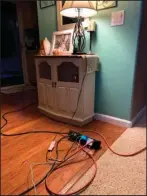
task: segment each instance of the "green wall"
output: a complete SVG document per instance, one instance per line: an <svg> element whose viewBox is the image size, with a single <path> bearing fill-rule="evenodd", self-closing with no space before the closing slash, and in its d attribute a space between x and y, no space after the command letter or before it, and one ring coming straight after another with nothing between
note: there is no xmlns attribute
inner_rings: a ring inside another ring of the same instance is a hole
<svg viewBox="0 0 147 196"><path fill-rule="evenodd" d="M128 120L130 120L131 116L132 96L135 66L137 46L138 36L140 23L141 5L142 5L141 1L118 1L118 7L99 11L97 15L93 17L97 24L97 30L92 44L93 52L99 56L101 65L99 71L96 76L96 84L95 107L95 112L104 114ZM47 8L43 10L38 9L38 13L40 33L40 37L41 39L48 35L48 37L50 40L52 32L56 30L56 10L54 5L53 7ZM125 21L124 25L120 26L111 27L111 13L118 10L125 10ZM87 43L85 50L88 53L89 41L89 35L90 34L86 33ZM52 15L52 21L50 16L50 15ZM47 27L48 23L50 25Z"/></svg>
<svg viewBox="0 0 147 196"><path fill-rule="evenodd" d="M50 41L52 38L52 33L57 30L57 24L56 20L57 22L56 11L56 6L52 6L44 8L45 9L40 9L40 3L38 0L37 3L38 16L39 32L40 40L44 39L46 36Z"/></svg>

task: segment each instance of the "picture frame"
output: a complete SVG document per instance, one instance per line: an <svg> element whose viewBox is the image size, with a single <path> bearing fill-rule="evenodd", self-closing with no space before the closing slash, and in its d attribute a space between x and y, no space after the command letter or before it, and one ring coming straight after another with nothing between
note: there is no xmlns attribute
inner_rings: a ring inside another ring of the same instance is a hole
<svg viewBox="0 0 147 196"><path fill-rule="evenodd" d="M73 29L77 20L77 18L73 18L65 17L60 14L60 12L62 9L64 5L65 1L66 0L60 0L62 1L58 1L56 2L57 16L57 23L58 21L57 26L58 31L70 29ZM93 4L96 9L97 1L92 1Z"/></svg>
<svg viewBox="0 0 147 196"><path fill-rule="evenodd" d="M100 10L108 9L112 8L117 7L118 3L118 0L113 0L115 1L97 1L97 3L96 7L97 11L102 11Z"/></svg>
<svg viewBox="0 0 147 196"><path fill-rule="evenodd" d="M43 8L49 7L55 5L56 5L56 0L50 1L51 0L46 1L48 0L40 0L40 9L45 9Z"/></svg>
<svg viewBox="0 0 147 196"><path fill-rule="evenodd" d="M62 54L65 55L69 55L73 53L73 48L72 39L73 33L73 29L69 29L69 30L58 31L53 33L52 38L52 42L51 55L53 55L53 51L57 49L60 49Z"/></svg>

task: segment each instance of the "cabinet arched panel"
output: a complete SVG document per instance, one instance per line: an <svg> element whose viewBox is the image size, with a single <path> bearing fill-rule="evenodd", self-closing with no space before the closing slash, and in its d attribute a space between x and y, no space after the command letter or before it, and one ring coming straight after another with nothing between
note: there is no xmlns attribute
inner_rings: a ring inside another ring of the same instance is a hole
<svg viewBox="0 0 147 196"><path fill-rule="evenodd" d="M58 81L67 82L72 82L79 83L79 67L77 67L74 63L70 62L64 62L60 64L57 69Z"/></svg>
<svg viewBox="0 0 147 196"><path fill-rule="evenodd" d="M48 63L44 61L45 62L41 62L39 65L39 72L40 78L47 79L51 80L52 79L51 72L51 67Z"/></svg>

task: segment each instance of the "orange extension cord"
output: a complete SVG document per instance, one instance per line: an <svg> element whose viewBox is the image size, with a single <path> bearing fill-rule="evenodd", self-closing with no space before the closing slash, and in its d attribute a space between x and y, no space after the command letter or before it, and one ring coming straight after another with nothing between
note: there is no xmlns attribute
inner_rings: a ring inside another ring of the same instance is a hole
<svg viewBox="0 0 147 196"><path fill-rule="evenodd" d="M75 155L80 151L83 150L92 160L94 164L95 168L95 172L93 174L92 178L81 188L76 191L72 192L68 194L61 194L61 193L59 194L52 191L48 188L47 183L47 179L46 177L45 182L46 188L48 192L58 196L61 195L65 196L70 195L76 194L84 190L91 184L95 177L97 172L97 165L95 160L93 156L87 152L84 148L85 148L87 144L85 146L79 147L81 148L69 157L66 160L66 161ZM80 132L87 132L94 133L98 135L103 139L107 146L110 151L115 154L119 156L127 157L132 156L134 156L142 152L147 149L147 147L142 148L142 149L137 151L133 153L128 154L118 153L113 150L108 143L105 137L101 134L96 131L97 129L95 131L93 130L83 130ZM1 128L1 129L7 124L7 120L4 116L4 115L2 116L6 122ZM61 129L59 133L62 133L62 130L67 127L69 126L67 125L65 126ZM4 134L7 136L11 136L11 134L9 135ZM7 112L10 113L15 112L13 111L11 112ZM21 109L17 111L19 111L23 109L23 108ZM24 108L27 107L29 106L25 106ZM55 135L55 137L54 140L56 137ZM5 114L7 114L6 112ZM13 134L12 135L13 137Z"/></svg>
<svg viewBox="0 0 147 196"><path fill-rule="evenodd" d="M75 155L80 151L83 150L92 160L94 164L95 168L95 170L92 177L91 178L84 186L77 190L73 192L68 193L66 194L56 193L50 190L47 184L47 177L45 181L46 188L48 192L54 195L58 195L58 196L62 195L65 196L77 194L82 191L84 190L91 184L95 177L97 172L97 165L95 160L93 156L90 154L84 149L87 145L87 144L82 147L72 155L67 159L69 159ZM97 134L103 139L107 146L110 151L115 154L119 156L127 157L132 156L134 156L144 151L144 149L145 151L147 147L142 148L142 149L137 151L133 153L127 154L118 153L113 150L108 143L105 137L101 134L96 131L90 130L85 130L81 132L92 132Z"/></svg>
<svg viewBox="0 0 147 196"><path fill-rule="evenodd" d="M119 156L127 157L132 156L134 156L138 154L147 149L147 147L142 148L142 149L137 151L133 153L127 154L118 153L113 150L108 143L105 137L101 134L96 131L90 130L92 131L88 130L85 130L81 132L92 132L97 134L103 139L110 151Z"/></svg>
<svg viewBox="0 0 147 196"><path fill-rule="evenodd" d="M52 195L58 195L58 196L62 195L66 196L64 195L72 195L77 194L82 191L82 190L86 188L91 184L95 177L97 172L97 166L96 161L95 161L93 156L84 149L87 145L91 143L90 141L89 143L81 147L80 145L80 149L76 151L76 152L66 159L66 161L68 160L75 155L80 151L82 150L91 158L93 162L95 167L95 171L92 177L83 187L78 189L77 191L71 192L68 194L66 194L56 193L50 190L47 185L47 177L45 180L45 185L48 192Z"/></svg>

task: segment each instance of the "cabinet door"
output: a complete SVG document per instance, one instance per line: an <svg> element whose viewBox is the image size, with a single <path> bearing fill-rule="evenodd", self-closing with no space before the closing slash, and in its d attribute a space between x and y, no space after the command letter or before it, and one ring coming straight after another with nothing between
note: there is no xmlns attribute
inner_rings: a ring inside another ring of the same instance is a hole
<svg viewBox="0 0 147 196"><path fill-rule="evenodd" d="M55 107L55 103L54 105L55 101L54 97L55 99L54 94L54 89L51 84L47 84L46 86L47 96L47 106L52 109Z"/></svg>
<svg viewBox="0 0 147 196"><path fill-rule="evenodd" d="M79 90L81 89L73 88L69 88L68 91L68 103L69 113L73 116L74 113L74 117L79 117L83 115L83 91Z"/></svg>
<svg viewBox="0 0 147 196"><path fill-rule="evenodd" d="M53 77L52 62L49 61L44 58L37 58L35 62L36 62L37 79L38 87L39 105L46 108L46 109L50 109L53 108L54 100L54 96L52 84L53 84Z"/></svg>
<svg viewBox="0 0 147 196"><path fill-rule="evenodd" d="M82 98L83 96L81 92L80 97L79 99L79 93L80 93L79 89L75 88L63 87L58 87L60 86L56 87L56 105L58 113L67 115L71 117L72 117L76 110L76 112L75 116L81 116L83 113L83 105Z"/></svg>
<svg viewBox="0 0 147 196"><path fill-rule="evenodd" d="M40 82L38 86L38 90L39 102L40 107L41 106L45 106L46 104L46 88L44 83Z"/></svg>
<svg viewBox="0 0 147 196"><path fill-rule="evenodd" d="M81 72L82 59L72 59L74 58L69 59L65 59L61 58L63 59L58 59L58 61L56 63L56 77L57 81L56 92L56 101L59 114L60 113L64 115L64 114L69 116L72 117L77 107L77 106L79 95L81 84ZM81 114L80 108L80 104L79 102L78 108L76 114Z"/></svg>
<svg viewBox="0 0 147 196"><path fill-rule="evenodd" d="M68 103L69 111L70 113L74 113L77 107L79 92L79 90L75 88L69 88L68 91Z"/></svg>
<svg viewBox="0 0 147 196"><path fill-rule="evenodd" d="M63 112L67 112L68 110L68 88L60 86L57 86L56 89L56 103L57 111L62 113Z"/></svg>
<svg viewBox="0 0 147 196"><path fill-rule="evenodd" d="M81 67L83 66L79 66L82 64L82 60L80 59L72 59L74 58L68 59L61 58L56 60L56 69L55 76L57 83L59 86L79 88L79 86L81 82Z"/></svg>

